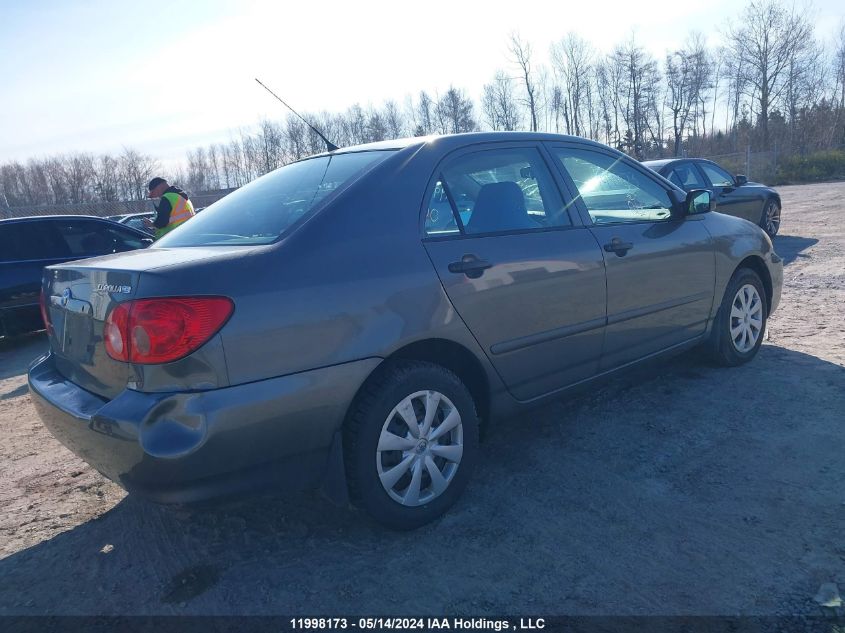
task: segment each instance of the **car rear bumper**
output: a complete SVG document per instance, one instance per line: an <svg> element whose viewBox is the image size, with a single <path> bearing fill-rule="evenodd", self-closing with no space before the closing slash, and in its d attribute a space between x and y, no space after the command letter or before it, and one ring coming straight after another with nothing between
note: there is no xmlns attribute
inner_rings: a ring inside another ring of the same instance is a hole
<svg viewBox="0 0 845 633"><path fill-rule="evenodd" d="M330 447L356 391L381 359L368 359L222 389L182 393L144 393L126 389L110 401L86 391L64 377L56 369L51 354L36 360L29 372L29 384L36 410L47 428L62 444L110 479L132 492L162 503L182 503L230 493L263 484L280 485L289 490L317 485L325 474Z"/></svg>

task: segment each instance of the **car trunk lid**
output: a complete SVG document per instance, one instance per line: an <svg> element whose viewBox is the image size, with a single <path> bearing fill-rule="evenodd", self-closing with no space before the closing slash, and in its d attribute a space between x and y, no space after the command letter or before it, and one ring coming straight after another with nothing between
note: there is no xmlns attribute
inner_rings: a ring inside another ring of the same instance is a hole
<svg viewBox="0 0 845 633"><path fill-rule="evenodd" d="M106 353L103 335L105 322L114 307L122 302L140 297L138 287L145 272L232 254L238 248L147 249L95 258L48 267L44 272L43 286L45 305L52 327L49 338L57 369L64 377L86 390L108 399L115 397L127 387L142 383L138 372L132 364L115 360Z"/></svg>

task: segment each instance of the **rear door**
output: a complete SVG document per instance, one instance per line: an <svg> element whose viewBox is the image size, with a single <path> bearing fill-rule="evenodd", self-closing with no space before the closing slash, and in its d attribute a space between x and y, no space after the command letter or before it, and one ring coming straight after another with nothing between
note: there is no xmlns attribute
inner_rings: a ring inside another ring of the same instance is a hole
<svg viewBox="0 0 845 633"><path fill-rule="evenodd" d="M704 332L713 299L715 280L715 258L710 236L698 216L674 217L668 189L653 173L631 160L597 147L577 144L553 145L550 150L571 188L578 193L577 204L603 252L607 274L608 317L601 369L610 369L693 339Z"/></svg>
<svg viewBox="0 0 845 633"><path fill-rule="evenodd" d="M604 331L606 293L603 258L593 236L565 206L547 162L536 145L496 144L452 154L436 171L428 190L424 245L456 310L480 344L512 394L519 400L528 400L596 374Z"/></svg>
<svg viewBox="0 0 845 633"><path fill-rule="evenodd" d="M17 221L0 224L0 308L7 334L42 329L39 303L43 267L68 260L68 251L51 220L35 219L31 221Z"/></svg>

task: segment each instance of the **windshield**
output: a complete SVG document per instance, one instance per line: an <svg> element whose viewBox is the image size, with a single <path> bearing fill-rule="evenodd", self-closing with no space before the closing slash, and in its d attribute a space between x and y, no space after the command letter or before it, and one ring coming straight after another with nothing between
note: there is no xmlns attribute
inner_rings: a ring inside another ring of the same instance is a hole
<svg viewBox="0 0 845 633"><path fill-rule="evenodd" d="M392 151L370 151L312 158L290 164L259 178L215 203L156 242L157 247L180 247L191 246L268 244L272 242L317 204L369 166L386 158Z"/></svg>

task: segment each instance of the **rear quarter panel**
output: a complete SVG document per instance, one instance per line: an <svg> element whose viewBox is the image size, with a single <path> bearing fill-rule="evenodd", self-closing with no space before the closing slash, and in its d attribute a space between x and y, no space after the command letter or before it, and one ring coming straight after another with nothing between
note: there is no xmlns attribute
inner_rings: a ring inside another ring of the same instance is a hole
<svg viewBox="0 0 845 633"><path fill-rule="evenodd" d="M144 295L190 294L221 294L234 298L236 310L220 334L230 384L234 385L367 358L384 358L402 346L426 338L444 338L468 347L484 363L483 353L450 304L420 240L419 225L421 201L438 152L428 148L401 150L355 183L339 199L313 216L280 243L251 251L248 255L175 270L161 269L144 274L140 288Z"/></svg>

